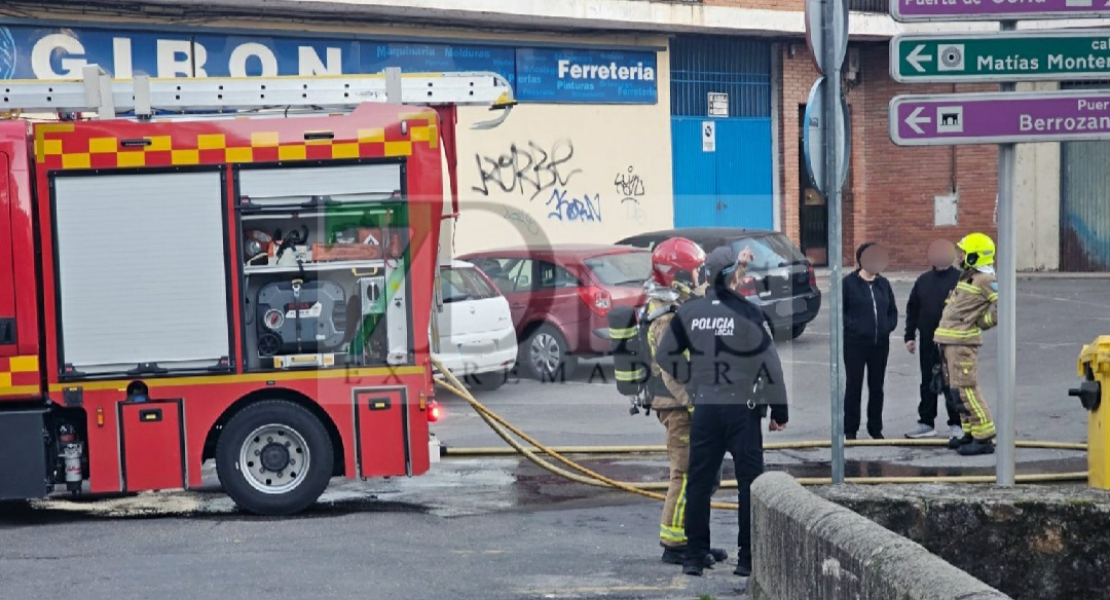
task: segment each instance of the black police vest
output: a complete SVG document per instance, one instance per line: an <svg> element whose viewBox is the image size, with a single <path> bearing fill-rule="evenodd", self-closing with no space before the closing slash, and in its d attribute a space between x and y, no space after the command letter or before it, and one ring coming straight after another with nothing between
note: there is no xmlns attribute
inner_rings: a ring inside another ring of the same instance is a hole
<svg viewBox="0 0 1110 600"><path fill-rule="evenodd" d="M785 387L780 360L760 308L731 293L712 290L706 297L686 304L680 309L677 317L690 344L690 385L700 394L716 392L742 396L759 404L785 402Z"/></svg>

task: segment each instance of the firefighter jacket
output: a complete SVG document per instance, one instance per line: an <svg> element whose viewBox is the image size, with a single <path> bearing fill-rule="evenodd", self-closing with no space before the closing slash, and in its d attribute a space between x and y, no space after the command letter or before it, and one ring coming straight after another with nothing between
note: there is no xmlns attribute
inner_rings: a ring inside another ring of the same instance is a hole
<svg viewBox="0 0 1110 600"><path fill-rule="evenodd" d="M968 345L977 346L982 344L982 332L990 329L997 325L997 301L998 295L996 278L992 268L966 269L961 275L956 287L949 295L939 324L934 335L935 343L946 345Z"/></svg>
<svg viewBox="0 0 1110 600"><path fill-rule="evenodd" d="M657 411L691 407L691 402L683 381L682 374L662 369L655 359L658 347L678 307L689 299L704 296L704 286L696 289L691 289L679 284L671 288L649 287L648 294L650 299L646 311L649 322L647 334L647 342L652 356L650 389L653 393L652 408Z"/></svg>
<svg viewBox="0 0 1110 600"><path fill-rule="evenodd" d="M739 402L770 406L774 420L783 424L787 423L786 387L781 362L761 310L753 304L727 288L715 286L707 290L705 298L692 300L681 306L674 315L656 352L656 362L671 372L683 372L683 362L689 367L689 381L686 387L691 396L717 402Z"/></svg>

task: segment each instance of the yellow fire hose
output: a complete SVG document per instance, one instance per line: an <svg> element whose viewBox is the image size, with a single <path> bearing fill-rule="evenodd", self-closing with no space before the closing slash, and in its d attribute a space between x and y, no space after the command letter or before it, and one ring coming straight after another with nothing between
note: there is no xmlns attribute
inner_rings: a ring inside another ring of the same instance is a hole
<svg viewBox="0 0 1110 600"><path fill-rule="evenodd" d="M665 490L668 486L667 482L647 483L623 482L614 480L589 469L565 457L564 453L587 454L624 454L662 452L666 447L659 446L548 447L531 437L480 403L450 371L433 358L432 362L445 380L436 379L436 383L466 401L477 413L511 448L482 448L448 449L447 456L480 456L521 454L538 466L552 473L576 482L597 487L610 487L664 502L667 496L648 490ZM978 476L858 477L845 479L848 483L870 484L893 483L993 483L997 478L992 475ZM1087 480L1087 472L1017 475L1014 480L1019 483L1036 483ZM942 446L948 442L941 440L850 440L845 443L849 446ZM1025 441L1016 443L1017 447L1084 451L1087 445L1078 443ZM765 449L802 449L831 447L831 441L807 441L763 444ZM563 469L544 460L534 451L514 439L510 433L517 436L543 453L582 475ZM826 485L831 483L831 478L797 478L801 485ZM739 506L734 503L712 502L713 509L738 510ZM721 482L720 488L735 488L738 483L734 480Z"/></svg>

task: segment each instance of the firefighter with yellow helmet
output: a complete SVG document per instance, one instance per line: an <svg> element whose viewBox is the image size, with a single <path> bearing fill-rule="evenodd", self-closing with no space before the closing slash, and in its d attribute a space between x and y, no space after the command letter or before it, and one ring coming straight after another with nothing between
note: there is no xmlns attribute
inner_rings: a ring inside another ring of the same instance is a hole
<svg viewBox="0 0 1110 600"><path fill-rule="evenodd" d="M982 333L998 324L997 310L998 288L994 268L995 246L990 237L982 233L970 233L956 244L962 255L961 260L963 269L956 287L949 295L934 337L944 359L944 367L951 393L958 396L957 403L961 408L961 424L964 436L950 439L949 447L966 456L993 453L996 429L978 383L978 352L982 342Z"/></svg>

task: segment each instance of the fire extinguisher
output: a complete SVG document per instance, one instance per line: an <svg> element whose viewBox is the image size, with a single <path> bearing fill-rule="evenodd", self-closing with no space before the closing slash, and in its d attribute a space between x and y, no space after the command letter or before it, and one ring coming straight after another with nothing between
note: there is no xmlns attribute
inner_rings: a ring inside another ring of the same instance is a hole
<svg viewBox="0 0 1110 600"><path fill-rule="evenodd" d="M82 464L83 446L77 437L75 428L67 423L60 426L58 436L60 451L60 457L63 461L64 467L64 473L67 490L76 495L81 491L83 478Z"/></svg>

